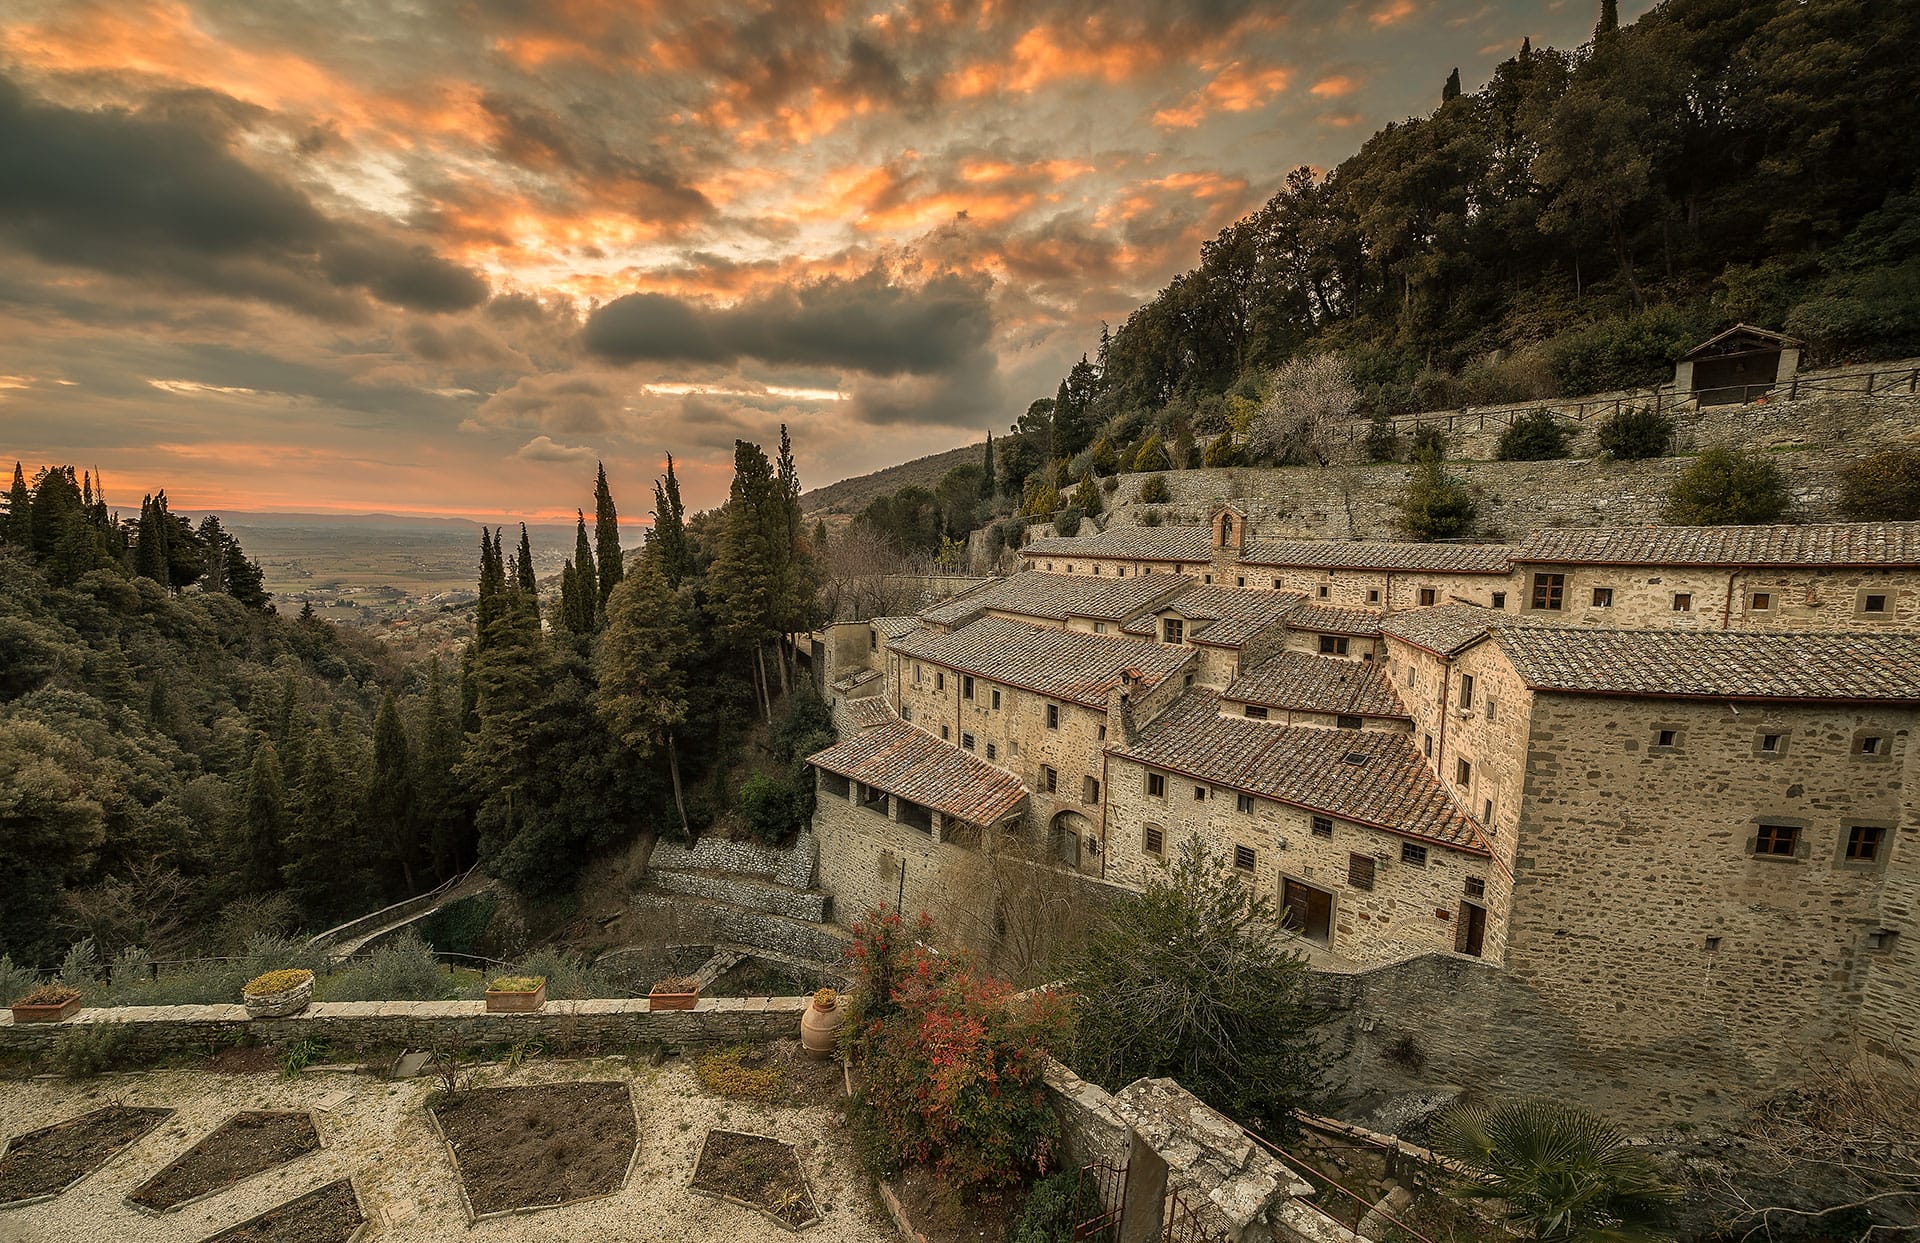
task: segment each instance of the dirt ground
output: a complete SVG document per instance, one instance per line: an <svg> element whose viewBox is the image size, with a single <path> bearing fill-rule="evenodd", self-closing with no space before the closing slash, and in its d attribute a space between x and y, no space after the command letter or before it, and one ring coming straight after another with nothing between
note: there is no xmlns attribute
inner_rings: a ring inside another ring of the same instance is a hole
<svg viewBox="0 0 1920 1243"><path fill-rule="evenodd" d="M557 1204L618 1191L633 1158L637 1129L626 1082L539 1085L469 1090L435 1104L433 1112L459 1161L460 1176L477 1215L533 1206Z"/></svg>
<svg viewBox="0 0 1920 1243"><path fill-rule="evenodd" d="M780 1141L731 1131L714 1130L709 1133L695 1172L694 1186L727 1195L758 1206L796 1228L815 1217L814 1206L791 1149Z"/></svg>
<svg viewBox="0 0 1920 1243"><path fill-rule="evenodd" d="M275 1166L297 1159L320 1146L318 1134L309 1114L299 1111L248 1111L233 1116L171 1165L137 1189L129 1198L146 1207L161 1212L198 1197L216 1192Z"/></svg>
<svg viewBox="0 0 1920 1243"><path fill-rule="evenodd" d="M176 1108L177 1113L57 1199L0 1213L0 1243L95 1243L136 1238L153 1243L193 1243L342 1177L352 1176L381 1243L426 1243L453 1238L488 1241L652 1240L680 1243L764 1238L779 1230L756 1211L698 1195L687 1189L701 1140L710 1127L762 1133L792 1143L818 1198L823 1223L806 1232L810 1243L892 1243L893 1228L868 1188L837 1110L825 1104L769 1104L716 1097L702 1090L686 1057L674 1057L658 1068L620 1058L534 1060L509 1073L503 1065L484 1068L478 1087L619 1080L630 1085L639 1131L639 1157L624 1188L612 1197L467 1225L453 1165L423 1109L436 1084L430 1077L393 1083L363 1075L312 1070L291 1081L274 1074L163 1070L82 1080L38 1079L0 1082L0 1130L9 1134L69 1118L111 1102ZM313 1110L325 1147L172 1213L156 1218L125 1202L127 1194L237 1111L256 1109Z"/></svg>
<svg viewBox="0 0 1920 1243"><path fill-rule="evenodd" d="M220 1233L207 1243L346 1243L364 1220L349 1180L341 1179L323 1186L255 1218Z"/></svg>
<svg viewBox="0 0 1920 1243"><path fill-rule="evenodd" d="M0 1157L0 1205L55 1192L100 1166L163 1121L170 1111L163 1108L140 1108L106 1105L78 1116L53 1120L27 1133L9 1136L4 1157Z"/></svg>

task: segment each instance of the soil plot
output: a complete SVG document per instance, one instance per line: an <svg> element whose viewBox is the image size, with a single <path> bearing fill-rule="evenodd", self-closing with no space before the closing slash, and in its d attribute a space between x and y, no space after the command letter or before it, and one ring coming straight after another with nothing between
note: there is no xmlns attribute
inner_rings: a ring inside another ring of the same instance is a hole
<svg viewBox="0 0 1920 1243"><path fill-rule="evenodd" d="M431 1110L446 1139L475 1218L525 1209L542 1208L615 1193L624 1185L637 1144L637 1125L628 1087L622 1082L590 1082L472 1090L436 1102Z"/></svg>
<svg viewBox="0 0 1920 1243"><path fill-rule="evenodd" d="M249 1177L317 1150L321 1145L313 1120L307 1112L248 1111L235 1114L130 1194L129 1202L161 1213L223 1190Z"/></svg>
<svg viewBox="0 0 1920 1243"><path fill-rule="evenodd" d="M205 1243L348 1243L365 1220L349 1180L344 1178L328 1184L210 1237Z"/></svg>
<svg viewBox="0 0 1920 1243"><path fill-rule="evenodd" d="M691 1184L692 1188L759 1210L790 1229L800 1229L819 1220L819 1211L792 1145L765 1136L716 1129L707 1132Z"/></svg>
<svg viewBox="0 0 1920 1243"><path fill-rule="evenodd" d="M64 1122L13 1137L0 1160L0 1208L57 1195L110 1160L113 1156L148 1133L174 1112L170 1109L109 1105Z"/></svg>

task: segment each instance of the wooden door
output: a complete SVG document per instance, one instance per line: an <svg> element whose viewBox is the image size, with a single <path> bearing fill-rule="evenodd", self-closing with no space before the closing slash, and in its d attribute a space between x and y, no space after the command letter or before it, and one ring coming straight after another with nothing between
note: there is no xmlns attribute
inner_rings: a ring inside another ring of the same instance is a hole
<svg viewBox="0 0 1920 1243"><path fill-rule="evenodd" d="M1283 923L1310 940L1325 944L1330 941L1332 894L1290 879L1284 879L1282 889Z"/></svg>
<svg viewBox="0 0 1920 1243"><path fill-rule="evenodd" d="M1456 951L1477 957L1483 953L1486 917L1486 909L1474 903L1463 901L1460 906L1456 940Z"/></svg>

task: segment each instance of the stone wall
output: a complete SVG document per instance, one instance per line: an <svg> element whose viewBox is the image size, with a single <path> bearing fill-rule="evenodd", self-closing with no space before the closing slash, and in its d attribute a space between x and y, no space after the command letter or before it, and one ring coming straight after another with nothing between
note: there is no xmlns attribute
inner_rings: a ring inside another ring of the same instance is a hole
<svg viewBox="0 0 1920 1243"><path fill-rule="evenodd" d="M812 883L819 847L812 835L802 832L791 847L782 849L751 842L706 836L690 845L663 841L656 846L649 860L649 870L686 871L718 871L762 876L782 885L804 890Z"/></svg>
<svg viewBox="0 0 1920 1243"><path fill-rule="evenodd" d="M323 1041L336 1052L396 1048L428 1048L454 1040L481 1047L539 1038L550 1051L627 1047L651 1042L682 1043L772 1040L796 1035L808 997L702 997L691 1011L653 1011L647 998L548 1002L542 1011L522 1014L487 1013L483 1001L313 1003L299 1015L277 1019L249 1019L243 1005L190 1005L81 1009L74 1018L60 1024L15 1024L9 1014L0 1013L0 1051L35 1052L51 1049L64 1033L102 1024L123 1025L126 1057L143 1060L185 1053L201 1053L246 1041L276 1045L308 1040Z"/></svg>
<svg viewBox="0 0 1920 1243"><path fill-rule="evenodd" d="M636 913L656 918L663 923L691 916L700 922L703 939L740 944L774 953L825 964L840 963L844 958L847 941L844 933L832 925L801 920L766 911L719 901L704 901L692 895L641 891L632 896L631 903Z"/></svg>

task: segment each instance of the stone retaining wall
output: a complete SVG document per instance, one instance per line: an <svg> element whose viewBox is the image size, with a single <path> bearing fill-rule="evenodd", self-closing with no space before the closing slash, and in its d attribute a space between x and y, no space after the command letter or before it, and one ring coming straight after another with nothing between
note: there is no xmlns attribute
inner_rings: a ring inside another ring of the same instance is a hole
<svg viewBox="0 0 1920 1243"><path fill-rule="evenodd" d="M715 899L793 919L817 923L828 920L830 898L826 892L792 888L745 875L650 869L647 883L650 888L661 891Z"/></svg>
<svg viewBox="0 0 1920 1243"><path fill-rule="evenodd" d="M719 901L642 890L632 896L632 906L636 913L656 913L661 919L686 918L700 921L706 941L730 942L816 962L832 964L843 962L849 937L843 930Z"/></svg>
<svg viewBox="0 0 1920 1243"><path fill-rule="evenodd" d="M795 889L807 889L812 883L819 845L811 833L802 832L790 848L778 849L754 843L713 837L703 837L691 845L662 841L655 848L649 860L649 871L717 871L759 875Z"/></svg>
<svg viewBox="0 0 1920 1243"><path fill-rule="evenodd" d="M186 1005L83 1009L67 1022L19 1024L0 1011L0 1053L37 1052L53 1048L64 1034L102 1024L123 1024L126 1035L125 1057L141 1061L181 1053L202 1053L244 1041L277 1045L307 1040L323 1041L336 1052L398 1047L427 1048L454 1040L479 1047L539 1038L550 1050L623 1047L647 1043L758 1042L795 1036L809 997L701 998L692 1011L653 1011L647 998L549 1002L539 1013L486 1013L484 1001L314 1003L296 1017L250 1020L243 1005Z"/></svg>

